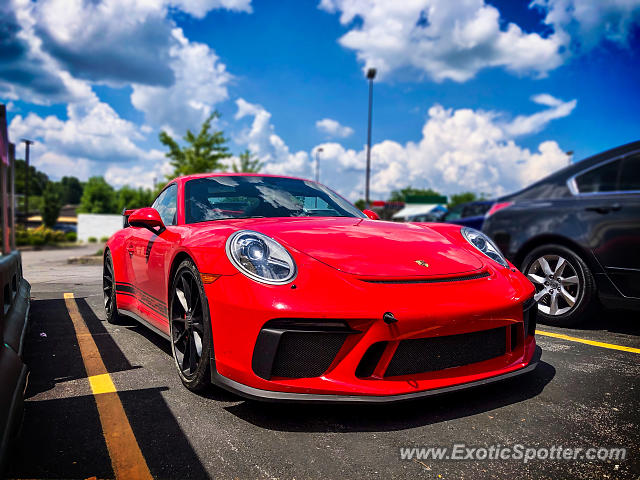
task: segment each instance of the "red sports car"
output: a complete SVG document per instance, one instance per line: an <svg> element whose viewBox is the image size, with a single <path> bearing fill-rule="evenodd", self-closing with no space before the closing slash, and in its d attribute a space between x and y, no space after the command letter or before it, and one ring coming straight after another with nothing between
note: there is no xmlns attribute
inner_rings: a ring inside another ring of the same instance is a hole
<svg viewBox="0 0 640 480"><path fill-rule="evenodd" d="M325 186L309 180L258 174L208 174L176 178L159 194L151 208L124 211L124 228L110 238L104 255L104 298L108 321L116 322L120 314L133 317L170 340L178 374L186 387L197 391L212 383L246 397L282 401L339 401L394 402L459 389L507 378L535 369L535 304L533 285L504 258L489 238L474 229L446 224L402 224L375 220L374 212L362 212Z"/></svg>

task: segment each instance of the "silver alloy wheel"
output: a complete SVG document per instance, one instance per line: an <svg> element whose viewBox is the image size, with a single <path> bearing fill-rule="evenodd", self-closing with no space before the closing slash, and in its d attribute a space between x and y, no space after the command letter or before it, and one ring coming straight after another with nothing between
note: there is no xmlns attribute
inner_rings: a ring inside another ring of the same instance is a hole
<svg viewBox="0 0 640 480"><path fill-rule="evenodd" d="M573 265L564 257L550 254L542 256L531 263L526 273L527 278L534 284L536 291L534 298L538 303L539 311L550 316L556 316L568 313L575 305L581 293L582 285Z"/></svg>

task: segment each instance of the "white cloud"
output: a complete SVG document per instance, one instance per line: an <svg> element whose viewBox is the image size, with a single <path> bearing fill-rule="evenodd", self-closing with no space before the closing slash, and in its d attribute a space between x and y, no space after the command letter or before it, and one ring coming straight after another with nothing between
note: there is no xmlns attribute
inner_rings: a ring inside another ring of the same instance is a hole
<svg viewBox="0 0 640 480"><path fill-rule="evenodd" d="M371 189L373 198L384 199L394 190L410 185L422 188L430 187L448 194L469 190L495 196L514 191L566 165L569 159L555 141L544 141L533 151L515 144L514 137L538 131L554 119L569 114L575 106L575 101L564 102L546 93L532 97L535 102L549 107L529 116L518 116L507 122L505 113L467 109L447 109L439 105L431 107L419 141L403 144L387 139L372 146L372 172ZM282 139L275 134L270 115L264 108L239 99L237 118L252 117L251 125L242 131L235 141L247 146L266 162L265 172L298 176L308 178L312 176L311 154L321 147L321 181L353 200L364 197L365 150L346 149L342 145L332 142L317 145L309 152L291 152Z"/></svg>
<svg viewBox="0 0 640 480"><path fill-rule="evenodd" d="M335 137L344 138L351 136L355 131L350 127L341 125L338 121L329 118L325 118L316 122L316 128L320 131L331 137Z"/></svg>
<svg viewBox="0 0 640 480"><path fill-rule="evenodd" d="M572 47L577 50L592 49L604 39L621 44L627 44L630 30L633 24L640 20L640 0L608 0L604 1L592 0L533 0L532 6L541 8L547 12L545 22L553 27L558 32L563 32L572 39Z"/></svg>
<svg viewBox="0 0 640 480"><path fill-rule="evenodd" d="M251 0L170 0L169 4L197 18L203 18L209 11L220 8L235 11L252 12Z"/></svg>
<svg viewBox="0 0 640 480"><path fill-rule="evenodd" d="M232 78L215 53L206 44L188 41L180 27L172 30L173 46L169 49L170 65L175 75L175 82L168 87L134 84L131 99L133 106L145 113L145 118L148 123L182 134L188 127L193 130L198 129L203 121L212 111L212 106L228 98L227 85Z"/></svg>
<svg viewBox="0 0 640 480"><path fill-rule="evenodd" d="M495 7L485 4L484 0L407 0L400 2L381 0L321 0L319 8L331 13L340 12L340 23L351 28L338 42L345 47L356 51L358 59L364 63L364 68L375 67L383 77L393 71L410 68L424 72L436 81L451 80L463 82L473 77L479 70L489 67L503 67L518 74L529 73L542 76L562 63L561 47L566 39L562 33L554 33L545 38L535 33L526 33L515 23L501 24L500 13Z"/></svg>
<svg viewBox="0 0 640 480"><path fill-rule="evenodd" d="M91 84L105 84L117 87L133 84L143 86L164 87L165 89L138 92L136 99L147 114L155 109L149 108L144 101L158 92L166 92L177 108L176 91L183 90L185 96L194 94L194 82L201 82L203 92L197 94L191 102L184 101L181 110L173 109L172 113L194 118L193 112L211 108L211 104L226 98L225 83L230 79L225 67L207 45L189 42L175 24L171 14L178 10L200 19L213 9L222 8L238 11L251 12L251 0L146 0L142 1L118 0L42 0L35 2L28 0L9 0L9 4L0 2L0 15L4 24L2 73L0 77L0 94L6 98L41 103L84 101L91 97ZM190 82L186 75L193 75L195 80ZM205 75L209 75L206 82L202 82Z"/></svg>
<svg viewBox="0 0 640 480"><path fill-rule="evenodd" d="M52 151L45 151L40 155L37 148L41 145L35 145L36 149L32 151L32 164L38 169L47 173L52 177L59 178L63 176L74 176L84 181L88 179L92 174L92 163L88 158L78 157L73 158L63 154Z"/></svg>
<svg viewBox="0 0 640 480"><path fill-rule="evenodd" d="M566 102L553 97L548 94L540 94L532 97L532 102L551 107L543 111L528 116L524 115L518 115L515 119L505 126L505 130L509 135L514 136L524 135L538 132L544 129L551 120L569 116L578 103L576 99Z"/></svg>
<svg viewBox="0 0 640 480"><path fill-rule="evenodd" d="M235 101L238 108L235 120L241 120L246 117L253 117L251 124L234 137L236 143L245 146L265 164L264 171L268 173L294 175L304 177L309 177L311 172L311 166L308 153L303 151L291 153L284 141L275 133L275 129L271 122L271 114L260 105L250 103L241 98Z"/></svg>
<svg viewBox="0 0 640 480"><path fill-rule="evenodd" d="M124 165L116 164L110 165L104 173L105 180L110 184L116 187L120 187L127 185L136 188L140 187L145 188L152 188L155 184L164 182L166 176L174 171L167 159L163 160L164 156L162 152L156 151L159 156L158 161L154 164L142 164L139 162L132 162Z"/></svg>
<svg viewBox="0 0 640 480"><path fill-rule="evenodd" d="M163 153L157 150L146 150L138 146L136 142L144 140L144 136L136 125L129 121L121 118L110 106L95 98L83 103L68 104L67 109L67 120L62 120L53 115L42 117L30 112L27 116L15 115L9 126L10 138L21 138L26 137L36 141L33 150L33 165L54 178L70 175L85 179L89 176L103 174L108 165L123 166L138 165L138 170L145 169L156 171L166 160ZM130 182L136 183L139 179L135 167L129 176ZM151 186L150 180L146 186Z"/></svg>

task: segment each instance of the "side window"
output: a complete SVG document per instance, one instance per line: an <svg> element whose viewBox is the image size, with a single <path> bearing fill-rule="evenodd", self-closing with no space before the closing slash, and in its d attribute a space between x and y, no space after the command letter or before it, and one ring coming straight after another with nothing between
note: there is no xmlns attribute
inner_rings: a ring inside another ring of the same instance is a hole
<svg viewBox="0 0 640 480"><path fill-rule="evenodd" d="M576 177L576 184L580 193L591 193L615 191L618 190L617 182L619 170L621 166L622 160L618 160L610 162L586 172Z"/></svg>
<svg viewBox="0 0 640 480"><path fill-rule="evenodd" d="M167 188L157 197L152 206L154 208L158 211L165 225L175 225L177 222L177 184L173 184Z"/></svg>
<svg viewBox="0 0 640 480"><path fill-rule="evenodd" d="M619 191L640 191L640 155L634 155L624 159L621 173Z"/></svg>

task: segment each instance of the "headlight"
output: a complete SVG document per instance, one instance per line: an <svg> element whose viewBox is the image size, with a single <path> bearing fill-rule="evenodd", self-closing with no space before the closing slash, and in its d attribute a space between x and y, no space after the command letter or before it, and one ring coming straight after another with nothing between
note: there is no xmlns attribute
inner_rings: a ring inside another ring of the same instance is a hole
<svg viewBox="0 0 640 480"><path fill-rule="evenodd" d="M464 227L461 230L463 237L472 245L482 253L496 262L505 267L508 267L508 263L498 248L488 236L472 228Z"/></svg>
<svg viewBox="0 0 640 480"><path fill-rule="evenodd" d="M272 284L284 284L293 280L297 273L295 262L286 249L276 241L265 235L254 231L242 230L231 235L226 242L226 251L229 259L243 274L257 281Z"/></svg>

